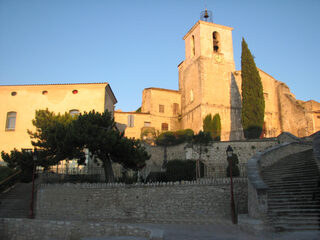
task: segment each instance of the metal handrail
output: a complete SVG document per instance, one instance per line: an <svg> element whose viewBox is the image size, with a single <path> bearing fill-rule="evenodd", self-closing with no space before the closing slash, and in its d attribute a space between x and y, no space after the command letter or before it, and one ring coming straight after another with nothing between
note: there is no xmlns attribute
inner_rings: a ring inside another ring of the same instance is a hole
<svg viewBox="0 0 320 240"><path fill-rule="evenodd" d="M2 192L13 185L16 181L17 177L19 177L19 174L23 171L19 170L17 172L11 175L5 179L0 182L0 192Z"/></svg>

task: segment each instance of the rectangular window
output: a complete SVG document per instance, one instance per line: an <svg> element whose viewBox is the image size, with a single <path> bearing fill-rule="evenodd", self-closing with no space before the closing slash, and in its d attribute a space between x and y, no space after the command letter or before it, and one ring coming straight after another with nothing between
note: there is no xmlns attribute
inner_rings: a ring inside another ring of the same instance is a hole
<svg viewBox="0 0 320 240"><path fill-rule="evenodd" d="M169 129L168 123L162 123L161 126L161 130L164 131L168 131Z"/></svg>
<svg viewBox="0 0 320 240"><path fill-rule="evenodd" d="M134 115L128 115L128 127L134 127Z"/></svg>
<svg viewBox="0 0 320 240"><path fill-rule="evenodd" d="M144 127L151 127L151 122L144 122Z"/></svg>
<svg viewBox="0 0 320 240"><path fill-rule="evenodd" d="M179 104L177 103L173 103L173 114L176 115L179 113Z"/></svg>
<svg viewBox="0 0 320 240"><path fill-rule="evenodd" d="M159 107L159 111L160 113L164 113L164 105L161 105L160 103Z"/></svg>
<svg viewBox="0 0 320 240"><path fill-rule="evenodd" d="M16 120L16 112L9 112L7 113L6 126L6 130L15 130Z"/></svg>

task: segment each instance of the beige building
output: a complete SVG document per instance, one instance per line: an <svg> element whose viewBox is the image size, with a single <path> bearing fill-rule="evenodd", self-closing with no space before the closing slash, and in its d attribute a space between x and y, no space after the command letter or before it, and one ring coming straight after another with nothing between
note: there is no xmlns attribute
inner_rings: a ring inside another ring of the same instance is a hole
<svg viewBox="0 0 320 240"><path fill-rule="evenodd" d="M35 118L35 111L41 109L47 109L56 113L62 113L69 112L72 114L76 114L93 110L100 112L104 112L105 108L113 114L114 110L114 106L117 102L109 83L84 83L82 84L61 84L39 85L22 85L0 86L0 100L2 104L0 106L0 126L3 126L0 130L0 151L9 152L15 148L19 150L22 148L32 148L30 138L26 129L35 130L31 120Z"/></svg>
<svg viewBox="0 0 320 240"><path fill-rule="evenodd" d="M115 111L115 117L116 121L127 125L126 136L137 138L145 136L144 132L148 129L156 134L165 131L191 128L196 132L202 129L203 120L207 114L219 114L221 118L222 130L221 140L235 140L243 138L241 122L241 71L236 71L233 57L232 28L208 22L198 21L183 38L185 42L185 60L178 65L179 77L179 90L173 90L154 88L148 88L143 91L141 113ZM297 100L286 85L259 69L262 82L266 106L265 111L264 137L274 137L283 132L287 131L299 137L306 136L320 130L320 103L313 101L304 102Z"/></svg>

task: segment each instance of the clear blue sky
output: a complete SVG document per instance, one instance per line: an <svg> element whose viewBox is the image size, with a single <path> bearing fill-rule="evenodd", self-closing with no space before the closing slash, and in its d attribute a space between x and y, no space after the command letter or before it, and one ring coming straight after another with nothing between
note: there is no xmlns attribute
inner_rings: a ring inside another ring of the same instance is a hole
<svg viewBox="0 0 320 240"><path fill-rule="evenodd" d="M240 71L241 37L245 38L255 58L257 66L277 79L287 84L298 99L305 100L313 99L320 102L320 71L320 0L270 0L266 1L250 0L167 0L148 0L143 1L129 0L116 1L102 0L0 0L0 85L31 84L70 83L109 82L118 100L117 108L127 111L136 110L141 104L142 89L149 87L158 87L178 90L178 73L177 66L184 58L184 42L182 38L199 19L199 14L206 7L213 12L213 21L218 24L233 27L233 43L236 68Z"/></svg>

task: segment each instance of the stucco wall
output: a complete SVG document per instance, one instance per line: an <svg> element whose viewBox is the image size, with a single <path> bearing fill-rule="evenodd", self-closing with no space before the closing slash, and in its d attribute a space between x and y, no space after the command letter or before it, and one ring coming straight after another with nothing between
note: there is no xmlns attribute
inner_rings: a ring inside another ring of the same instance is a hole
<svg viewBox="0 0 320 240"><path fill-rule="evenodd" d="M169 183L145 185L117 185L95 184L86 184L42 185L37 194L36 219L68 220L121 221L150 222L213 222L221 218L230 218L230 183L228 178L196 183L184 182L180 184L174 183ZM234 180L235 195L239 213L247 213L247 179L238 178Z"/></svg>
<svg viewBox="0 0 320 240"><path fill-rule="evenodd" d="M32 123L32 119L34 119L36 110L48 108L51 112L60 113L68 112L71 110L76 109L81 112L94 110L98 112L102 112L106 109L104 108L113 106L116 102L111 102L113 100L106 95L105 90L107 83L103 83L99 84L68 84L46 85L28 85L6 86L0 86L0 100L2 104L0 106L0 151L4 150L7 152L16 148L20 150L22 148L32 148L30 138L27 133L27 129L34 130ZM7 113L12 111L16 112L16 125L14 130L6 130L6 123ZM77 94L73 94L72 90L77 90ZM10 95L12 92L16 92L15 96ZM47 91L47 93L43 95L43 91ZM107 106L105 102L109 102Z"/></svg>

